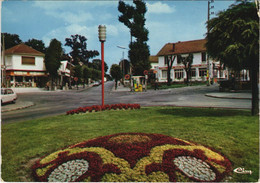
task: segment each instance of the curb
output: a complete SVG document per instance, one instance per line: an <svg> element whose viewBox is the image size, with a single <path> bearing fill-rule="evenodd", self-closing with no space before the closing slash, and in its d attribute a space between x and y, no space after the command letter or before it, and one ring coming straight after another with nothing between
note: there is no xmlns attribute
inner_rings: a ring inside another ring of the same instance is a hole
<svg viewBox="0 0 260 183"><path fill-rule="evenodd" d="M251 100L251 98L239 97L234 97L222 96L218 96L209 94L205 94L205 96L215 98L229 99L238 99L247 100Z"/></svg>
<svg viewBox="0 0 260 183"><path fill-rule="evenodd" d="M34 103L30 102L32 104L29 104L25 106L26 105L18 107L9 109L1 110L1 113L13 111L27 108L35 105Z"/></svg>

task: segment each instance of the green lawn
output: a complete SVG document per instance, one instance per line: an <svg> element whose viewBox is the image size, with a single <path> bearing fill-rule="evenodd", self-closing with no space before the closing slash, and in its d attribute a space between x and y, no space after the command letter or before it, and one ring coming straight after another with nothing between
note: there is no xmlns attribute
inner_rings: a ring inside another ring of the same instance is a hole
<svg viewBox="0 0 260 183"><path fill-rule="evenodd" d="M230 181L235 182L251 181L255 182L258 180L259 144L259 128L258 117L251 117L249 111L243 111L212 109L188 108L158 107L144 107L139 110L115 111L107 111L95 113L72 115L64 115L16 123L2 125L2 178L5 181L33 181L31 175L31 171L28 164L29 160L49 154L61 148L100 136L124 132L134 132L155 133L167 135L194 142L211 147L224 154L232 163L234 168L241 167L253 171L253 175L245 174L233 174Z"/></svg>

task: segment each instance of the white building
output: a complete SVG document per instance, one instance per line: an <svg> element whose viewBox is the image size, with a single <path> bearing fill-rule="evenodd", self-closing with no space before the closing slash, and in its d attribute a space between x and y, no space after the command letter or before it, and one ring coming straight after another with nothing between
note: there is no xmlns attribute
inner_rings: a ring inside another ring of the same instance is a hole
<svg viewBox="0 0 260 183"><path fill-rule="evenodd" d="M4 51L5 58L1 59L2 73L3 73L5 67L6 69L6 73L7 85L13 87L39 87L42 82L47 79L47 75L44 60L44 54L24 44L20 44L8 49Z"/></svg>
<svg viewBox="0 0 260 183"><path fill-rule="evenodd" d="M186 77L186 73L184 69L184 66L177 58L178 53L182 56L188 56L189 52L193 54L193 61L190 81L207 81L207 70L208 66L207 63L206 46L205 48L206 40L204 39L201 40L185 41L186 42L169 43L165 44L161 50L157 53L158 59L158 67L156 68L158 81L161 82L167 82L167 63L166 58L170 56L176 56L175 60L174 60L170 75L173 82L183 82ZM222 69L220 62L209 59L209 78L216 80L220 78L227 78L227 71Z"/></svg>
<svg viewBox="0 0 260 183"><path fill-rule="evenodd" d="M70 61L65 60L63 61L61 61L61 63L60 67L58 71L59 77L57 82L59 87L61 88L65 86L66 86L66 83L69 87L71 80L72 76L71 75L71 71L74 66L74 65L69 62Z"/></svg>

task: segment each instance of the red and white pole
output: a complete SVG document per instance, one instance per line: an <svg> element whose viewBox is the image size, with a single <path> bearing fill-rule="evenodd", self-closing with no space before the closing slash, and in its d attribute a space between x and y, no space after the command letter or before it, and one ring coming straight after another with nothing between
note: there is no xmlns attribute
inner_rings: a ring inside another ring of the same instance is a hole
<svg viewBox="0 0 260 183"><path fill-rule="evenodd" d="M101 55L102 69L101 75L102 79L102 105L104 108L104 42L101 42Z"/></svg>
<svg viewBox="0 0 260 183"><path fill-rule="evenodd" d="M98 29L99 33L99 39L101 43L101 55L102 69L101 73L102 81L102 105L104 108L104 43L106 39L106 26L104 25L99 25Z"/></svg>

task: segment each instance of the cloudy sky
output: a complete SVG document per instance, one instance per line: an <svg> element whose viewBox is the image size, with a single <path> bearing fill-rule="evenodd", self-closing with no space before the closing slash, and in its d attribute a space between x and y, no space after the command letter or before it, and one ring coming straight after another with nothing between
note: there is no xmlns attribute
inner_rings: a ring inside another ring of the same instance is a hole
<svg viewBox="0 0 260 183"><path fill-rule="evenodd" d="M98 39L98 25L102 24L107 26L107 39L105 43L105 60L109 66L120 61L122 57L127 58L127 51L116 46L127 47L130 41L129 29L120 22L118 20L119 13L117 9L118 5L118 1L107 1L93 0L71 1L14 1L11 0L2 2L1 17L1 32L5 32L19 35L22 41L26 41L33 38L43 40L47 48L51 39L55 38L63 43L63 47L68 54L70 47L64 46L65 38L69 38L72 35L79 34L84 36L88 39L87 42L88 50L98 50L100 53L100 43ZM184 0L160 1L151 0L145 1L148 9L146 16L146 27L149 31L149 39L148 43L151 55L156 55L159 51L166 43L170 42L185 41L205 38L207 15L208 1L202 1L192 0L188 1ZM227 9L231 4L235 3L235 0L226 1L216 0L212 5L215 8L210 11L218 12ZM130 0L125 2L129 4L133 4Z"/></svg>

